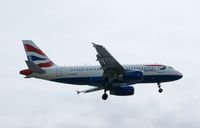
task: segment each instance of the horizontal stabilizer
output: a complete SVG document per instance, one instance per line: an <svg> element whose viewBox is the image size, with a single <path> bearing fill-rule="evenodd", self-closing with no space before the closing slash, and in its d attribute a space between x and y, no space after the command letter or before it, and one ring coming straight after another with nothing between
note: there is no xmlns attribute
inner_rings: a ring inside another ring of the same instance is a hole
<svg viewBox="0 0 200 128"><path fill-rule="evenodd" d="M88 93L101 90L104 88L102 87L95 87L93 88L81 91L76 90L77 94L82 93Z"/></svg>
<svg viewBox="0 0 200 128"><path fill-rule="evenodd" d="M42 68L38 66L34 63L31 61L25 61L29 69L33 71L35 73L37 73L42 74L46 72L42 69Z"/></svg>

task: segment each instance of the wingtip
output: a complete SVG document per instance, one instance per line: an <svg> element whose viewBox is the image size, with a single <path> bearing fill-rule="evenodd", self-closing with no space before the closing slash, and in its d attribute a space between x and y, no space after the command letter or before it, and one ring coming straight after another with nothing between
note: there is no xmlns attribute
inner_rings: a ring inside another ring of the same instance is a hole
<svg viewBox="0 0 200 128"><path fill-rule="evenodd" d="M95 42L91 42L93 45L93 47L102 46L102 45L94 43Z"/></svg>
<svg viewBox="0 0 200 128"><path fill-rule="evenodd" d="M80 91L76 90L77 95L81 93Z"/></svg>
<svg viewBox="0 0 200 128"><path fill-rule="evenodd" d="M94 47L98 45L93 42L91 42L93 46Z"/></svg>

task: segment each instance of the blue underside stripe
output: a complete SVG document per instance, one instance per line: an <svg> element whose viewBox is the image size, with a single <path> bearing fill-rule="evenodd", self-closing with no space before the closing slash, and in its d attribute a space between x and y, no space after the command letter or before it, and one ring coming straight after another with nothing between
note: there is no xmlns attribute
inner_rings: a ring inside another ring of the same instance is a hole
<svg viewBox="0 0 200 128"><path fill-rule="evenodd" d="M101 77L79 77L75 78L63 78L50 80L53 81L63 83L73 84L82 85L101 85L106 84L106 81ZM144 77L143 81L139 82L140 83L151 83L166 82L173 81L178 79L181 77L174 75L153 75L149 76L144 76ZM118 80L112 82L115 83L124 83L126 82L120 81L116 81Z"/></svg>

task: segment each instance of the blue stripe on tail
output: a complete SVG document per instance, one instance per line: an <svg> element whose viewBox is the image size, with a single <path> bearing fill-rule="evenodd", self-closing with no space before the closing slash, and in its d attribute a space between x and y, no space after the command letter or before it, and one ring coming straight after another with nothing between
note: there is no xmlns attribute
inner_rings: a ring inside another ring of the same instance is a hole
<svg viewBox="0 0 200 128"><path fill-rule="evenodd" d="M27 60L32 61L44 60L48 60L45 58L41 58L36 56L30 55L26 57L29 59Z"/></svg>

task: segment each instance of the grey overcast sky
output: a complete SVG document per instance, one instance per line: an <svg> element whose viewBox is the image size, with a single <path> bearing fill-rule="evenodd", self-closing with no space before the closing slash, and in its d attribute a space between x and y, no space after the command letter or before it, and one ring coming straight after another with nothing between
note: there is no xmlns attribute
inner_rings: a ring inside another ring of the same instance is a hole
<svg viewBox="0 0 200 128"><path fill-rule="evenodd" d="M1 49L0 78L1 82L0 87L0 128L78 128L82 127L93 128L131 128L135 127L144 128L200 128L200 93L199 68L200 62L199 58L200 52L200 4L199 0L124 0L18 0L0 0L0 39ZM25 79L18 73L20 69L26 68L25 62L26 56L22 44L22 39L28 39L33 40L57 65L100 65L96 61L96 52L90 42L94 42L102 44L106 47L121 64L144 64L159 63L173 66L184 74L184 78L176 82L166 83L162 83L164 91L163 94L158 94L156 85L152 84L146 84L134 85L136 92L134 96L124 97L110 96L106 102L101 100L102 92L80 95L76 95L75 90L80 90L90 88L87 86L75 86L44 81L36 79Z"/></svg>

